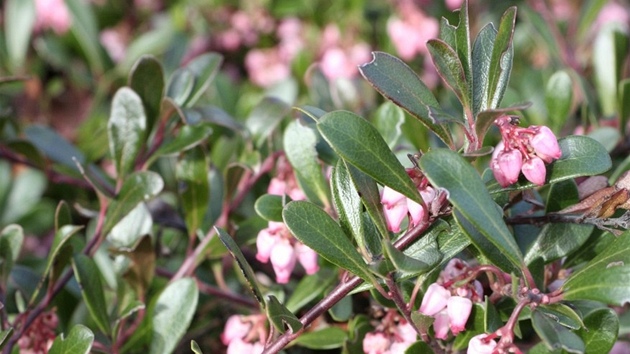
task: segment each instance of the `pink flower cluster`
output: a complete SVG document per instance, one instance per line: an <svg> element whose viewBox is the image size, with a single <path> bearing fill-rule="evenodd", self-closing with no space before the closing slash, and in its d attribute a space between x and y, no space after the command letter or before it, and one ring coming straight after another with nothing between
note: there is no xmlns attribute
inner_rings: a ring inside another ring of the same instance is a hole
<svg viewBox="0 0 630 354"><path fill-rule="evenodd" d="M413 326L392 310L382 320L380 325L375 331L367 333L363 340L363 350L365 354L403 354L409 346L416 342L417 334Z"/></svg>
<svg viewBox="0 0 630 354"><path fill-rule="evenodd" d="M253 315L249 316L233 315L227 321L224 327L224 331L221 335L221 340L227 347L227 354L258 354L262 353L264 349L264 345L262 341L266 336L266 330L264 326L265 320L265 315Z"/></svg>
<svg viewBox="0 0 630 354"><path fill-rule="evenodd" d="M467 263L458 259L452 259L441 273L438 281L445 285L434 283L429 286L423 298L419 311L423 314L434 318L433 326L436 338L441 339L447 339L449 330L455 335L465 330L466 323L471 313L473 302L478 302L482 300L483 296L483 289L480 283L476 280L459 287L454 288L448 285L453 283L453 281L462 275L465 275L469 268Z"/></svg>
<svg viewBox="0 0 630 354"><path fill-rule="evenodd" d="M39 31L50 28L57 34L61 35L67 32L70 28L72 20L68 8L63 0L35 0L36 17L35 30Z"/></svg>
<svg viewBox="0 0 630 354"><path fill-rule="evenodd" d="M330 24L323 29L320 52L321 52L320 66L323 73L329 80L333 81L337 79L348 79L358 75L358 66L371 60L371 49L369 45L364 42L354 42L352 36L348 37L346 34L343 38L339 29L336 25Z"/></svg>
<svg viewBox="0 0 630 354"><path fill-rule="evenodd" d="M544 185L546 177L546 164L560 158L562 153L558 144L556 136L547 126L531 126L527 128L518 127L518 118L507 116L501 116L494 121L500 129L502 140L494 150L490 166L497 181L502 187L506 187L516 182L521 172L531 182L538 185Z"/></svg>
<svg viewBox="0 0 630 354"><path fill-rule="evenodd" d="M48 351L52 345L56 336L55 331L58 325L58 318L54 310L52 310L42 314L36 318L23 335L19 339L17 343L20 349L20 354L43 354L48 353Z"/></svg>
<svg viewBox="0 0 630 354"><path fill-rule="evenodd" d="M397 52L403 60L410 60L414 58L418 55L423 55L427 53L426 42L430 39L438 37L439 31L439 25L438 20L427 15L412 1L405 0L398 3L398 12L401 17L392 17L387 24L387 31Z"/></svg>

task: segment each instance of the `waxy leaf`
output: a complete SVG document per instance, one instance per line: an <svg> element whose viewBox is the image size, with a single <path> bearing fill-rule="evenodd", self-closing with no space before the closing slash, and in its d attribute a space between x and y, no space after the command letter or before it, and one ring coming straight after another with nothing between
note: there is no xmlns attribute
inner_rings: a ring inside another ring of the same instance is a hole
<svg viewBox="0 0 630 354"><path fill-rule="evenodd" d="M152 334L149 354L165 354L172 353L187 330L196 311L199 294L196 282L191 278L181 278L169 284L162 292L159 296L152 313Z"/></svg>
<svg viewBox="0 0 630 354"><path fill-rule="evenodd" d="M108 132L110 152L114 160L117 173L119 180L122 179L133 170L137 156L146 138L147 132L147 119L141 98L131 89L127 87L122 87L116 93L112 101L112 108L108 125Z"/></svg>
<svg viewBox="0 0 630 354"><path fill-rule="evenodd" d="M557 129L561 128L564 124L570 111L573 99L573 83L568 71L561 70L554 73L549 79L546 86L545 97L545 102L549 118L552 128Z"/></svg>
<svg viewBox="0 0 630 354"><path fill-rule="evenodd" d="M380 183L397 191L420 204L421 200L416 187L407 174L404 168L382 138L378 132L369 122L353 113L345 111L336 111L324 115L316 125L324 138L341 157Z"/></svg>
<svg viewBox="0 0 630 354"><path fill-rule="evenodd" d="M178 106L183 106L192 93L195 83L195 77L192 71L184 67L185 68L180 68L173 73L169 81L166 92L166 96L171 98Z"/></svg>
<svg viewBox="0 0 630 354"><path fill-rule="evenodd" d="M617 238L603 251L585 266L570 276L563 285L563 298L566 300L581 300L585 299L603 302L610 305L621 306L630 301L630 260L630 232L627 231Z"/></svg>
<svg viewBox="0 0 630 354"><path fill-rule="evenodd" d="M164 75L162 67L160 63L155 57L148 55L144 55L138 59L132 68L130 74L128 81L128 85L138 94L142 101L146 117L147 132L151 132L158 118L160 112L165 83L164 82Z"/></svg>
<svg viewBox="0 0 630 354"><path fill-rule="evenodd" d="M575 330L583 327L584 325L580 314L575 310L571 307L565 304L561 303L553 303L555 304L542 305L537 307L536 310L541 312L550 317L560 324L570 329Z"/></svg>
<svg viewBox="0 0 630 354"><path fill-rule="evenodd" d="M78 160L81 164L84 164L86 159L84 154L79 149L73 145L51 128L41 125L34 124L26 127L24 134L31 143L40 150L49 158L55 162L59 163L71 168L75 168L76 164L74 159Z"/></svg>
<svg viewBox="0 0 630 354"><path fill-rule="evenodd" d="M398 106L389 101L387 101L381 104L374 114L373 123L391 149L394 149L402 133L401 128L402 125L405 121L405 112Z"/></svg>
<svg viewBox="0 0 630 354"><path fill-rule="evenodd" d="M184 216L189 235L193 238L202 223L204 217L208 208L209 191L208 170L208 166L205 154L202 148L198 146L184 152L181 157L177 165L176 171L176 175L178 182L178 190L184 211Z"/></svg>
<svg viewBox="0 0 630 354"><path fill-rule="evenodd" d="M583 341L573 332L559 324L557 321L537 310L533 310L532 313L532 322L533 328L549 349L553 350L562 349L572 353L584 353L585 345Z"/></svg>
<svg viewBox="0 0 630 354"><path fill-rule="evenodd" d="M448 198L456 210L482 237L476 237L469 233L471 240L477 247L482 254L492 261L508 259L510 264L503 263L499 266L508 273L519 269L524 265L522 255L512 235L503 220L503 216L499 208L491 197L477 172L468 162L455 152L445 149L435 149L424 154L420 160L420 166L427 177L434 187L445 188L449 193ZM459 219L460 224L463 219Z"/></svg>
<svg viewBox="0 0 630 354"><path fill-rule="evenodd" d="M398 58L383 52L372 52L373 60L370 62L359 67L361 73L377 91L390 100L407 111L413 116L420 120L428 129L432 131L449 146L453 146L452 138L447 127L435 124L429 116L429 112L428 107L434 107L439 108L439 104L431 91L421 80L414 71Z"/></svg>
<svg viewBox="0 0 630 354"><path fill-rule="evenodd" d="M545 225L536 239L526 252L525 258L525 262L529 264L540 256L546 264L566 256L570 253L579 248L589 237L593 230L594 226L590 225L582 225L566 223L553 223Z"/></svg>
<svg viewBox="0 0 630 354"><path fill-rule="evenodd" d="M516 14L516 7L510 7L502 16L492 50L492 54L487 78L488 87L487 88L487 96L488 108L494 109L498 107L505 91L507 87L512 66L513 49L512 40L515 26Z"/></svg>
<svg viewBox="0 0 630 354"><path fill-rule="evenodd" d="M80 324L76 324L70 331L67 337L62 334L57 337L54 341L48 352L50 354L86 354L90 352L94 339L94 335L90 329Z"/></svg>
<svg viewBox="0 0 630 354"><path fill-rule="evenodd" d="M363 207L361 199L351 179L348 171L343 160L338 160L332 173L331 183L333 199L336 211L339 217L339 223L346 234L352 235L359 248L365 253L368 249L364 241L365 232L362 217L362 209Z"/></svg>
<svg viewBox="0 0 630 354"><path fill-rule="evenodd" d="M373 277L369 271L366 263L337 223L323 210L310 202L300 201L294 201L287 204L283 211L283 216L285 223L294 236L303 243L313 249L322 257L341 268L345 269L370 283L373 283Z"/></svg>
<svg viewBox="0 0 630 354"><path fill-rule="evenodd" d="M173 139L164 143L151 157L156 158L163 155L167 155L176 153L190 149L200 144L209 137L213 130L208 124L198 124L196 125L186 125L182 126Z"/></svg>
<svg viewBox="0 0 630 354"><path fill-rule="evenodd" d="M78 254L72 258L72 265L75 276L81 288L82 297L85 302L89 312L92 317L101 331L106 334L110 334L110 326L109 317L105 300L101 278L101 274L94 260L86 255Z"/></svg>
<svg viewBox="0 0 630 354"><path fill-rule="evenodd" d="M296 344L306 348L320 350L326 350L340 348L348 338L348 333L339 327L327 327L322 329L306 333L299 336L295 341Z"/></svg>
<svg viewBox="0 0 630 354"><path fill-rule="evenodd" d="M301 329L303 325L297 317L289 310L284 305L280 303L276 297L269 294L267 302L267 315L270 321L274 326L280 333L284 333L286 329L285 325L290 329L292 333L295 333Z"/></svg>
<svg viewBox="0 0 630 354"><path fill-rule="evenodd" d="M378 186L374 180L364 173L352 165L344 161L344 166L348 172L355 189L360 196L367 213L382 237L385 238L389 238L389 232L387 228L387 224L382 209L380 194ZM380 247L380 242L378 242L374 245Z"/></svg>
<svg viewBox="0 0 630 354"><path fill-rule="evenodd" d="M253 137L256 146L260 147L283 119L287 116L291 109L285 102L273 97L265 97L260 103L256 105L249 115L245 123L246 126Z"/></svg>
<svg viewBox="0 0 630 354"><path fill-rule="evenodd" d="M286 196L273 195L269 194L265 194L257 199L254 206L256 211L258 215L269 221L282 222L282 210L284 206L284 200Z"/></svg>
<svg viewBox="0 0 630 354"><path fill-rule="evenodd" d="M190 107L195 104L208 88L214 79L219 70L223 60L222 55L215 53L208 53L197 57L187 64L186 68L191 72L194 77L194 84L188 97L183 106Z"/></svg>
<svg viewBox="0 0 630 354"><path fill-rule="evenodd" d="M126 248L133 247L142 236L151 234L153 223L151 213L146 204L141 202L125 216L115 225L107 236L107 240L111 243L113 247L120 248Z"/></svg>
<svg viewBox="0 0 630 354"><path fill-rule="evenodd" d="M612 308L602 308L594 311L587 315L584 319L584 328L579 330L577 334L581 337L585 344L585 353L609 353L616 341L620 327L619 318Z"/></svg>
<svg viewBox="0 0 630 354"><path fill-rule="evenodd" d="M103 234L108 234L115 225L141 202L150 200L161 192L164 186L163 180L156 172L144 171L135 173L127 177L122 186L120 191L115 199L110 204L106 216L106 220L103 229Z"/></svg>
<svg viewBox="0 0 630 354"><path fill-rule="evenodd" d="M432 39L427 42L427 47L437 70L439 74L447 85L452 89L464 107L470 107L470 90L465 71L457 52L446 43L438 39Z"/></svg>
<svg viewBox="0 0 630 354"><path fill-rule="evenodd" d="M254 296L261 306L263 310L266 306L263 295L258 286L255 275L251 267L247 262L239 247L231 236L222 229L215 227L215 230L219 236L220 239L237 263Z"/></svg>

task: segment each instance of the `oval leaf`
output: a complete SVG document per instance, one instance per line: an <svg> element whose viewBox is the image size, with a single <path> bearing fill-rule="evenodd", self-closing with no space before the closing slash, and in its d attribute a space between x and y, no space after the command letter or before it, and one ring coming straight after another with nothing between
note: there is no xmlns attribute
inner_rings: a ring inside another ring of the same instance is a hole
<svg viewBox="0 0 630 354"><path fill-rule="evenodd" d="M257 199L254 206L256 211L258 215L269 221L282 222L282 211L284 204L284 199L285 197L277 195L265 194Z"/></svg>
<svg viewBox="0 0 630 354"><path fill-rule="evenodd" d="M573 332L561 325L552 318L539 311L535 310L532 313L532 324L535 331L550 350L563 349L571 353L584 353L585 347L584 342Z"/></svg>
<svg viewBox="0 0 630 354"><path fill-rule="evenodd" d="M320 119L317 126L322 135L341 157L383 185L388 186L420 204L422 202L416 187L396 157L389 148L378 132L371 124L361 117L353 113L345 111L336 111L327 114Z"/></svg>
<svg viewBox="0 0 630 354"><path fill-rule="evenodd" d="M322 329L300 335L295 341L296 344L306 348L320 350L326 350L340 348L348 338L348 335L345 331L338 327L327 327Z"/></svg>
<svg viewBox="0 0 630 354"><path fill-rule="evenodd" d="M338 224L323 210L310 202L300 201L294 201L287 204L283 211L283 218L288 228L297 239L314 250L321 256L336 265L352 273L371 283L373 278L365 262L348 238L343 232Z"/></svg>
<svg viewBox="0 0 630 354"><path fill-rule="evenodd" d="M106 334L110 334L110 327L109 316L107 310L101 278L101 274L94 260L88 256L81 254L76 254L71 261L75 276L80 286L82 295L90 314L101 331Z"/></svg>
<svg viewBox="0 0 630 354"><path fill-rule="evenodd" d="M187 64L186 68L191 72L194 77L194 84L188 97L183 106L190 107L196 103L199 98L203 95L210 85L219 71L223 58L220 54L214 53L206 53L208 54L200 55Z"/></svg>
<svg viewBox="0 0 630 354"><path fill-rule="evenodd" d="M196 282L190 278L181 278L169 284L159 296L152 313L152 334L150 350L150 354L165 354L172 353L182 337L183 337L191 322L196 309L199 295Z"/></svg>
<svg viewBox="0 0 630 354"><path fill-rule="evenodd" d="M94 335L90 329L80 324L76 324L65 339L62 334L56 338L48 352L50 354L86 354L90 352L94 339Z"/></svg>
<svg viewBox="0 0 630 354"><path fill-rule="evenodd" d="M177 165L176 172L176 177L178 181L178 191L181 199L185 217L185 221L190 237L194 236L201 225L204 217L208 208L209 193L208 166L205 154L202 148L198 146L184 152L181 157Z"/></svg>
<svg viewBox="0 0 630 354"><path fill-rule="evenodd" d="M589 314L584 319L585 328L579 330L578 334L584 342L586 347L586 353L609 353L616 341L620 325L618 316L611 308L602 308L596 310Z"/></svg>
<svg viewBox="0 0 630 354"><path fill-rule="evenodd" d="M265 97L260 103L256 105L246 120L245 124L254 139L256 146L261 146L266 139L274 130L282 120L291 110L290 106L278 99L273 97Z"/></svg>
<svg viewBox="0 0 630 354"><path fill-rule="evenodd" d="M25 58L29 47L30 38L33 31L32 30L36 20L35 0L8 0L5 2L4 25L6 39L5 43L9 61L11 65L14 69L20 69L26 62Z"/></svg>
<svg viewBox="0 0 630 354"><path fill-rule="evenodd" d="M545 97L545 102L548 113L549 119L553 127L557 129L561 128L567 119L573 100L573 83L569 74L566 71L562 70L553 74L549 79L546 86Z"/></svg>
<svg viewBox="0 0 630 354"><path fill-rule="evenodd" d="M452 89L464 107L469 109L470 105L470 92L464 68L455 50L442 40L436 39L432 39L427 42L427 47L437 70L439 74L447 85Z"/></svg>
<svg viewBox="0 0 630 354"><path fill-rule="evenodd" d="M142 101L144 109L146 113L147 127L147 132L151 131L160 113L162 99L164 92L164 75L162 67L160 63L155 57L148 55L142 55L136 62L132 68L130 74L128 81L128 85L138 94Z"/></svg>

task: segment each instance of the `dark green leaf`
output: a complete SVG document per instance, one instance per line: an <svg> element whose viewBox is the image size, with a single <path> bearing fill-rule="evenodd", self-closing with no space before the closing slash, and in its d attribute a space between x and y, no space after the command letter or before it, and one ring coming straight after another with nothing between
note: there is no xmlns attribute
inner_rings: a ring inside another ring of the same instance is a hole
<svg viewBox="0 0 630 354"><path fill-rule="evenodd" d="M413 116L420 120L428 129L432 131L449 146L453 146L452 138L447 127L436 124L430 119L429 114L428 107L439 107L439 104L432 93L428 88L420 79L415 72L399 59L386 53L380 52L373 52L373 60L370 62L359 67L361 74L369 81L372 86L384 96L407 111Z"/></svg>
<svg viewBox="0 0 630 354"><path fill-rule="evenodd" d="M365 262L347 237L336 222L324 211L315 205L311 203L303 201L294 201L287 204L283 211L283 218L288 228L297 239L314 250L322 257L334 264L349 271L367 281L372 282L373 278Z"/></svg>
<svg viewBox="0 0 630 354"><path fill-rule="evenodd" d="M67 337L62 334L56 338L48 352L50 354L86 354L90 352L94 339L94 335L90 329L80 324L76 324L70 331Z"/></svg>
<svg viewBox="0 0 630 354"><path fill-rule="evenodd" d="M364 173L352 165L344 161L345 168L348 172L355 189L360 196L364 206L373 223L382 237L389 238L389 233L383 211L378 186L374 180ZM373 246L378 246L372 250L375 251L380 247L380 242L378 242Z"/></svg>
<svg viewBox="0 0 630 354"><path fill-rule="evenodd" d="M618 90L619 94L619 113L620 121L619 126L621 130L621 134L625 136L627 123L630 118L630 78L620 81Z"/></svg>
<svg viewBox="0 0 630 354"><path fill-rule="evenodd" d="M204 122L214 124L218 126L224 127L236 132L239 132L243 130L243 126L225 111L215 106L204 106L183 110L185 116L187 124L192 125L197 125Z"/></svg>
<svg viewBox="0 0 630 354"><path fill-rule="evenodd" d="M25 140L17 139L11 141L7 143L7 147L13 151L19 154L24 156L29 162L33 163L36 168L43 170L47 168L45 159L39 149L35 147L35 145L29 141Z"/></svg>
<svg viewBox="0 0 630 354"><path fill-rule="evenodd" d="M81 288L81 293L90 314L100 330L106 334L110 334L110 322L104 295L103 286L101 280L101 274L94 260L86 255L78 254L72 258L72 265L75 276Z"/></svg>
<svg viewBox="0 0 630 354"><path fill-rule="evenodd" d="M215 53L208 53L197 57L187 64L186 68L194 75L194 84L190 94L184 104L181 104L186 107L192 107L197 101L206 91L214 79L219 70L223 60L222 55Z"/></svg>
<svg viewBox="0 0 630 354"><path fill-rule="evenodd" d="M24 132L28 140L46 155L47 157L56 162L71 168L75 168L76 164L73 158L75 158L82 164L84 164L86 159L82 152L55 131L45 126L33 124L26 127Z"/></svg>
<svg viewBox="0 0 630 354"><path fill-rule="evenodd" d="M136 158L142 147L147 135L147 120L141 99L133 90L127 87L122 87L116 93L112 101L112 108L108 124L108 132L110 152L114 160L118 178L122 179L134 169Z"/></svg>
<svg viewBox="0 0 630 354"><path fill-rule="evenodd" d="M485 110L477 114L475 124L475 130L479 139L483 139L490 128L496 119L500 116L516 111L520 111L525 109L531 106L531 102L528 102L508 107Z"/></svg>
<svg viewBox="0 0 630 354"><path fill-rule="evenodd" d="M5 227L0 232L0 284L4 285L5 284L13 266L18 257L22 247L24 236L22 227L18 225L13 224Z"/></svg>
<svg viewBox="0 0 630 354"><path fill-rule="evenodd" d="M568 71L562 70L554 73L549 79L546 86L545 97L545 102L547 109L549 121L551 124L552 128L558 129L562 127L568 117L572 105L573 97L573 83Z"/></svg>
<svg viewBox="0 0 630 354"><path fill-rule="evenodd" d="M452 46L448 44L451 48L455 49L463 70L465 80L468 84L467 91L472 93L472 84L473 77L472 70L473 64L471 54L471 47L470 26L468 10L468 1L463 1L460 8L459 15L459 21L456 29L455 30L455 38L456 46ZM466 99L470 103L472 99L470 94Z"/></svg>
<svg viewBox="0 0 630 354"><path fill-rule="evenodd" d="M9 329L4 330L0 330L0 349L2 349L6 343L7 341L11 336L13 332L13 328L11 327L7 328Z"/></svg>
<svg viewBox="0 0 630 354"><path fill-rule="evenodd" d="M408 256L394 247L390 242L383 240L383 248L386 252L386 254L398 271L407 273L420 274L430 271L441 259L441 254L437 249L436 245L423 255L425 257L414 257Z"/></svg>
<svg viewBox="0 0 630 354"><path fill-rule="evenodd" d="M290 111L292 109L285 102L273 97L265 97L260 103L256 105L249 115L245 123L246 126L253 137L256 146L260 147L269 136Z"/></svg>
<svg viewBox="0 0 630 354"><path fill-rule="evenodd" d="M390 187L420 204L421 200L416 187L396 157L389 148L375 128L363 118L347 111L336 111L327 114L321 118L317 125L322 135L341 157L380 183Z"/></svg>
<svg viewBox="0 0 630 354"><path fill-rule="evenodd" d="M194 235L200 226L208 208L209 189L208 176L208 166L205 154L201 147L196 147L183 152L176 169L176 174L178 182L178 188L181 199L184 212L185 220L189 235Z"/></svg>
<svg viewBox="0 0 630 354"><path fill-rule="evenodd" d="M299 184L309 199L314 202L318 201L325 205L329 205L328 188L323 172L321 164L318 159L316 148L318 137L317 131L309 127L304 126L297 121L293 121L285 128L283 140L283 144L284 150L289 161L293 167L294 172Z"/></svg>
<svg viewBox="0 0 630 354"><path fill-rule="evenodd" d="M146 235L132 246L116 251L115 253L126 256L130 262L129 267L123 276L128 283L135 291L139 299L144 299L148 288L153 280L156 260L155 246L154 246L150 236Z"/></svg>
<svg viewBox="0 0 630 354"><path fill-rule="evenodd" d="M488 91L489 89L488 74L492 59L492 52L497 32L492 23L489 23L481 29L474 43L472 53L472 59L475 64L472 69L473 77L473 114L476 116L481 112L489 109L489 102ZM480 130L486 132L479 127L478 119L475 124L478 135Z"/></svg>
<svg viewBox="0 0 630 354"><path fill-rule="evenodd" d="M545 264L566 256L570 253L577 249L588 239L591 234L593 229L593 225L583 225L564 223L554 223L545 225L532 245L530 246L525 255L525 261L528 265L537 258L540 257L544 260Z"/></svg>
<svg viewBox="0 0 630 354"><path fill-rule="evenodd" d="M630 232L625 232L611 243L609 246L584 267L571 275L563 285L563 298L566 300L573 300L586 299L604 302L610 305L621 306L630 300L630 266Z"/></svg>
<svg viewBox="0 0 630 354"><path fill-rule="evenodd" d="M537 311L540 311L560 324L570 329L574 330L582 328L584 324L580 315L572 308L565 304L561 303L553 303L555 304L543 305L537 307Z"/></svg>
<svg viewBox="0 0 630 354"><path fill-rule="evenodd" d="M583 136L569 136L558 141L562 152L562 157L558 160L547 166L547 182L551 184L566 180L584 176L589 176L601 174L609 170L612 165L610 156L604 147L596 141L590 138ZM503 191L529 189L535 186L530 182L522 180L513 185L503 189L494 180L488 184L488 189L491 193Z"/></svg>
<svg viewBox="0 0 630 354"><path fill-rule="evenodd" d="M191 278L181 278L169 284L162 292L159 296L153 310L151 319L152 323L152 334L149 354L165 354L172 353L187 330L191 322L196 311L199 294L195 280Z"/></svg>
<svg viewBox="0 0 630 354"><path fill-rule="evenodd" d="M561 325L553 319L540 311L534 310L532 313L532 324L537 334L544 342L548 348L552 350L563 349L571 353L584 353L585 345L583 341L574 333Z"/></svg>
<svg viewBox="0 0 630 354"><path fill-rule="evenodd" d="M312 121L316 123L319 119L320 118L327 113L327 112L317 107L315 107L306 105L304 106L294 107L292 108L300 112L304 116L309 118L313 120Z"/></svg>
<svg viewBox="0 0 630 354"><path fill-rule="evenodd" d="M343 160L338 160L332 173L331 182L331 187L334 203L339 219L339 223L346 234L352 235L359 248L364 252L368 252L365 242L365 235L364 224L362 218L362 203L361 198L354 185Z"/></svg>
<svg viewBox="0 0 630 354"><path fill-rule="evenodd" d="M136 62L132 68L128 80L128 85L140 96L146 115L146 120L147 132L151 132L158 118L160 112L162 99L164 92L164 75L162 67L160 63L155 57L148 55L142 55Z"/></svg>
<svg viewBox="0 0 630 354"><path fill-rule="evenodd" d="M421 168L434 187L444 188L450 193L448 198L462 218L458 218L458 222L465 228L471 240L484 255L494 263L498 261L508 260L512 266L503 263L499 266L505 271L510 272L520 269L524 263L521 253L512 235L504 222L502 213L487 191L476 170L465 160L455 152L445 149L435 149L423 155L420 161ZM470 233L474 229L476 233Z"/></svg>
<svg viewBox="0 0 630 354"><path fill-rule="evenodd" d="M317 298L334 285L338 279L337 274L332 272L329 268L322 268L317 273L303 277L295 288L286 302L285 305L290 312L296 312L311 301Z"/></svg>
<svg viewBox="0 0 630 354"><path fill-rule="evenodd" d="M409 347L405 350L404 354L433 354L435 353L431 347L430 345L425 342L421 341L417 341L414 343Z"/></svg>
<svg viewBox="0 0 630 354"><path fill-rule="evenodd" d="M467 108L471 106L470 97L470 90L463 64L460 60L457 52L446 43L438 39L432 39L427 42L427 47L438 72L444 81L454 92L464 107Z"/></svg>
<svg viewBox="0 0 630 354"><path fill-rule="evenodd" d="M264 194L256 200L254 207L258 215L269 221L282 222L282 210L284 206L284 201L286 196L273 195L269 194Z"/></svg>
<svg viewBox="0 0 630 354"><path fill-rule="evenodd" d="M266 305L262 293L259 288L256 279L256 277L251 267L247 262L239 247L231 236L222 229L215 227L215 230L222 242L236 261L246 280L254 296L264 310Z"/></svg>
<svg viewBox="0 0 630 354"><path fill-rule="evenodd" d="M108 234L115 225L141 202L150 200L161 192L164 186L163 180L157 173L149 171L145 171L135 173L127 177L122 186L116 198L110 204L106 216L106 220L103 229L103 234Z"/></svg>
<svg viewBox="0 0 630 354"><path fill-rule="evenodd" d="M584 318L584 328L579 330L577 334L581 337L585 344L586 349L585 353L609 353L617 339L617 334L619 331L619 319L614 310L607 308L601 308L591 313Z"/></svg>
<svg viewBox="0 0 630 354"><path fill-rule="evenodd" d="M502 15L492 52L491 61L488 70L488 87L487 96L488 108L493 109L498 108L505 91L507 87L512 66L513 49L512 42L515 25L516 15L516 7L511 7Z"/></svg>
<svg viewBox="0 0 630 354"><path fill-rule="evenodd" d="M72 223L72 212L69 206L64 200L59 202L55 211L55 229L56 233L62 226L68 225Z"/></svg>
<svg viewBox="0 0 630 354"><path fill-rule="evenodd" d="M197 125L186 125L182 126L173 139L164 143L155 153L152 157L158 157L164 155L173 154L193 148L208 138L212 132L212 128L206 124L199 124Z"/></svg>
<svg viewBox="0 0 630 354"><path fill-rule="evenodd" d="M128 248L133 247L142 236L150 234L153 226L153 221L150 210L148 208L145 203L140 203L118 222L107 236L107 240L111 243L113 247L120 248Z"/></svg>
<svg viewBox="0 0 630 354"><path fill-rule="evenodd" d="M9 57L9 64L18 72L24 64L32 32L36 19L35 0L8 0L5 2L4 23L4 29L6 50Z"/></svg>
<svg viewBox="0 0 630 354"><path fill-rule="evenodd" d="M103 48L100 46L98 22L92 9L92 5L79 0L65 0L66 5L70 11L72 19L72 23L71 32L77 40L88 61L90 66L93 71L99 74L103 72L105 68L103 54Z"/></svg>
<svg viewBox="0 0 630 354"><path fill-rule="evenodd" d="M456 27L450 24L448 20L443 16L440 21L440 25L439 38L445 42L450 46L454 48L457 47L456 38Z"/></svg>
<svg viewBox="0 0 630 354"><path fill-rule="evenodd" d="M185 68L180 68L173 73L168 83L166 92L166 96L172 98L175 103L179 106L183 106L191 95L193 91L195 84L195 77L192 71L184 67Z"/></svg>
<svg viewBox="0 0 630 354"><path fill-rule="evenodd" d="M374 125L383 137L386 142L391 149L395 147L402 133L401 127L405 120L405 114L403 110L389 101L387 101L381 104L374 114L374 120L373 118Z"/></svg>
<svg viewBox="0 0 630 354"><path fill-rule="evenodd" d="M291 331L291 333L297 333L303 326L299 319L289 310L282 304L278 300L275 296L269 294L267 302L267 315L270 321L274 326L280 333L284 333L286 329L285 326L287 326Z"/></svg>
<svg viewBox="0 0 630 354"><path fill-rule="evenodd" d="M346 340L348 336L345 331L338 327L327 327L322 329L305 333L299 336L295 341L296 344L306 348L320 350L327 350L340 348Z"/></svg>

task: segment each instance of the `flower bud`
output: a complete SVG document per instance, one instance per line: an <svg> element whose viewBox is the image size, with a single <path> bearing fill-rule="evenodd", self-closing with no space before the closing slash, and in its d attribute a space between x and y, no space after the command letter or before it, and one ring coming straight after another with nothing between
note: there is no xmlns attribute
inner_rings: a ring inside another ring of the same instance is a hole
<svg viewBox="0 0 630 354"><path fill-rule="evenodd" d="M458 258L452 258L447 264L444 269L440 273L440 277L444 282L452 280L467 272L469 267L469 265L464 261Z"/></svg>
<svg viewBox="0 0 630 354"><path fill-rule="evenodd" d="M497 344L494 340L486 339L487 335L485 334L475 336L470 339L467 354L492 354L497 345Z"/></svg>
<svg viewBox="0 0 630 354"><path fill-rule="evenodd" d="M504 176L505 180L509 185L515 183L518 179L523 163L523 157L520 151L514 149L510 150L506 150L498 154L497 159L498 168L500 169ZM505 188L507 185L503 185Z"/></svg>
<svg viewBox="0 0 630 354"><path fill-rule="evenodd" d="M269 227L261 230L258 234L256 241L257 250L256 259L263 263L268 263L271 252L274 246L280 239L280 237L274 233L271 232Z"/></svg>
<svg viewBox="0 0 630 354"><path fill-rule="evenodd" d="M419 224L423 221L426 216L426 210L421 204L417 203L410 199L407 199L407 206L408 212L410 216L410 223L412 227Z"/></svg>
<svg viewBox="0 0 630 354"><path fill-rule="evenodd" d="M526 178L533 183L537 185L542 185L545 183L546 175L546 168L544 164L543 160L537 157L532 157L525 162L522 167L522 171Z"/></svg>
<svg viewBox="0 0 630 354"><path fill-rule="evenodd" d="M400 232L400 227L402 223L408 212L408 208L407 204L403 199L403 203L396 204L390 207L386 205L384 209L384 213L388 229L389 230L395 233Z"/></svg>
<svg viewBox="0 0 630 354"><path fill-rule="evenodd" d="M295 244L295 250L299 262L303 267L305 269L306 273L310 275L315 273L319 270L318 259L318 254L313 250L309 247L299 242Z"/></svg>
<svg viewBox="0 0 630 354"><path fill-rule="evenodd" d="M552 131L547 127L543 126L532 127L537 130L536 134L531 138L530 143L535 152L543 161L547 163L551 163L552 161L560 158L562 154L556 137Z"/></svg>
<svg viewBox="0 0 630 354"><path fill-rule="evenodd" d="M224 330L221 335L221 340L224 345L228 345L229 344L236 339L240 339L245 337L249 332L251 328L251 323L247 322L243 322L240 315L233 315L228 318L225 325Z"/></svg>
<svg viewBox="0 0 630 354"><path fill-rule="evenodd" d="M383 189L381 197L381 203L387 207L392 207L395 205L399 204L405 200L406 198L404 195L386 186Z"/></svg>
<svg viewBox="0 0 630 354"><path fill-rule="evenodd" d="M363 350L365 354L382 354L388 351L391 343L390 339L382 332L370 332L366 334L363 340Z"/></svg>
<svg viewBox="0 0 630 354"><path fill-rule="evenodd" d="M242 339L238 338L231 342L228 346L226 354L258 354L262 353L263 349L261 345L256 346L256 344L251 343L243 341Z"/></svg>
<svg viewBox="0 0 630 354"><path fill-rule="evenodd" d="M423 314L428 316L432 316L444 309L450 296L450 292L446 289L437 283L433 283L428 287L426 292L423 298L419 311Z"/></svg>
<svg viewBox="0 0 630 354"><path fill-rule="evenodd" d="M472 308L472 301L467 298L459 296L451 296L447 302L447 311L450 323L450 328L454 335L456 335L460 332L464 330Z"/></svg>
<svg viewBox="0 0 630 354"><path fill-rule="evenodd" d="M442 310L435 315L434 318L433 326L436 338L441 339L447 339L449 330L449 316L446 310Z"/></svg>
<svg viewBox="0 0 630 354"><path fill-rule="evenodd" d="M405 321L401 321L396 328L395 334L398 340L409 344L414 343L417 339L417 333L413 326L409 322Z"/></svg>
<svg viewBox="0 0 630 354"><path fill-rule="evenodd" d="M286 239L283 239L276 243L276 244L273 248L270 255L270 260L276 276L276 281L281 284L285 284L288 283L290 276L296 264L296 257L294 249Z"/></svg>

